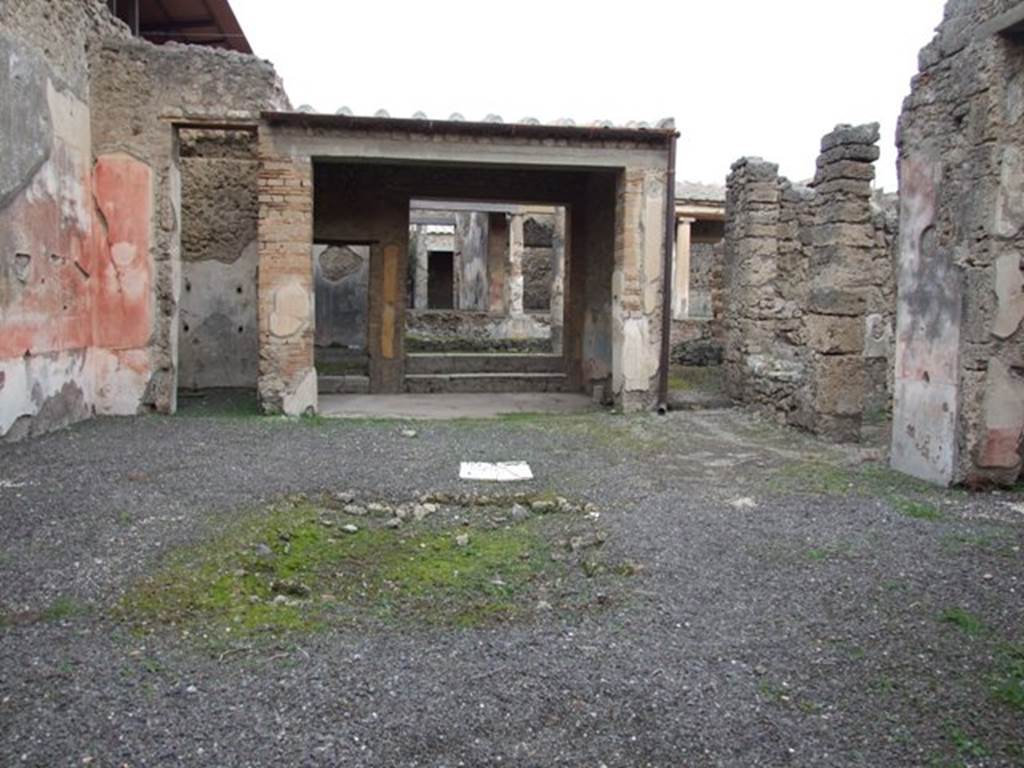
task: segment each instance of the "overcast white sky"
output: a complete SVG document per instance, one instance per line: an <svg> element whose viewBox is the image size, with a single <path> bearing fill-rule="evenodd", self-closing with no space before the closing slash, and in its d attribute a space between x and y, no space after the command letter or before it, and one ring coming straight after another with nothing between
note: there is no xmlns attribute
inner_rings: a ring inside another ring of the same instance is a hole
<svg viewBox="0 0 1024 768"><path fill-rule="evenodd" d="M382 107L398 118L421 110L436 119L457 111L474 121L494 112L509 122L531 115L547 123L565 115L580 124L603 118L620 123L674 116L681 132L678 173L680 179L722 183L733 160L755 154L779 163L781 172L796 181L812 176L820 137L838 123L881 122L883 136L877 183L891 190L896 186L894 136L897 115L916 69L917 51L929 41L942 15L943 0L633 0L599 3L592 0L519 0L502 3L454 0L410 3L315 0L232 0L232 5L257 55L274 61L295 107L307 103L325 113L347 105L357 114L370 115Z"/></svg>

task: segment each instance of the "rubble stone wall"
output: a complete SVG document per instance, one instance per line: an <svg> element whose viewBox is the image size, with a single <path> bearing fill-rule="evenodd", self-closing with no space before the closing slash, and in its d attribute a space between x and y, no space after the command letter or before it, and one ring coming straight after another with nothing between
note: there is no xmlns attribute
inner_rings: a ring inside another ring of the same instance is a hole
<svg viewBox="0 0 1024 768"><path fill-rule="evenodd" d="M1019 478L1022 463L1021 442L1024 429L1024 303L1022 261L1024 242L1024 47L1020 29L1000 29L999 16L1020 4L1014 0L950 0L935 39L919 53L920 73L915 77L899 123L900 221L897 341L892 463L899 470L937 483L1012 484Z"/></svg>
<svg viewBox="0 0 1024 768"><path fill-rule="evenodd" d="M878 125L840 126L823 138L816 176L808 188L779 177L777 165L749 157L735 163L728 181L725 251L726 287L725 332L725 366L727 391L736 400L758 404L778 414L780 420L841 441L857 441L867 408L887 406L891 385L885 373L892 358L890 341L894 307L892 248L894 220L879 207L871 187L878 152Z"/></svg>

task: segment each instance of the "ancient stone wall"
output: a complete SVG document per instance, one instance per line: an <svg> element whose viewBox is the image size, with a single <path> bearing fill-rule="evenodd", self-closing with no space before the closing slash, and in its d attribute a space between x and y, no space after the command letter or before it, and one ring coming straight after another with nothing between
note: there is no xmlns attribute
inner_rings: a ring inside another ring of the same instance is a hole
<svg viewBox="0 0 1024 768"><path fill-rule="evenodd" d="M108 16L101 4L79 0L10 0L0 4L0 295L0 437L17 438L66 425L93 414L133 412L138 406L137 391L145 382L140 351L147 341L151 299L144 290L148 277L147 267L134 256L147 247L149 231L134 224L148 215L145 207L133 206L133 197L148 190L149 176L119 158L92 158L88 51L98 37L127 37L128 29ZM128 210L130 220L109 218L114 210Z"/></svg>
<svg viewBox="0 0 1024 768"><path fill-rule="evenodd" d="M1020 19L999 17L1020 5L1016 0L950 0L935 38L919 55L920 73L914 80L899 123L900 217L897 342L892 460L894 468L940 483L1014 483L1021 471L1021 440L1024 428L1024 310L1022 261L1024 242L1024 50Z"/></svg>
<svg viewBox="0 0 1024 768"><path fill-rule="evenodd" d="M891 359L890 329L894 312L892 248L894 221L879 208L871 188L878 151L878 125L840 126L823 138L816 176L810 187L803 187L778 176L776 165L750 157L735 163L728 181L726 240L725 372L728 393L737 400L759 404L777 413L782 421L843 441L858 440L868 406L884 408L889 400L890 382L884 373Z"/></svg>
<svg viewBox="0 0 1024 768"><path fill-rule="evenodd" d="M256 280L258 253L256 237L258 156L255 135L249 131L187 131L180 133L182 290L181 294L178 388L241 387L256 388L258 345L256 302Z"/></svg>
<svg viewBox="0 0 1024 768"><path fill-rule="evenodd" d="M142 398L143 404L165 413L175 410L178 375L180 322L182 187L174 120L183 118L240 121L255 121L262 110L288 107L288 101L271 64L251 56L213 48L172 44L156 46L139 39L104 41L90 52L90 62L93 94L92 129L95 154L129 158L138 168L145 167L153 178L149 204L152 216L148 254L155 305L148 354L149 380Z"/></svg>
<svg viewBox="0 0 1024 768"><path fill-rule="evenodd" d="M261 108L288 103L270 65L250 57L182 45L156 46L131 38L126 27L111 17L100 0L9 0L0 5L0 123L4 144L0 157L0 306L5 329L0 338L0 434L15 437L53 428L95 413L132 414L147 406L169 411L175 407L179 294L181 282L180 237L182 214L174 129L169 118L186 113L233 119L256 116Z"/></svg>
<svg viewBox="0 0 1024 768"><path fill-rule="evenodd" d="M736 400L770 406L790 420L799 419L800 405L799 391L805 379L806 350L803 343L798 303L793 301L794 288L787 272L804 273L808 255L800 236L800 222L806 207L804 191L779 178L777 165L755 158L745 158L733 165L727 184L725 247L726 302L724 327L726 342L724 359L727 393ZM786 214L783 219L784 195Z"/></svg>

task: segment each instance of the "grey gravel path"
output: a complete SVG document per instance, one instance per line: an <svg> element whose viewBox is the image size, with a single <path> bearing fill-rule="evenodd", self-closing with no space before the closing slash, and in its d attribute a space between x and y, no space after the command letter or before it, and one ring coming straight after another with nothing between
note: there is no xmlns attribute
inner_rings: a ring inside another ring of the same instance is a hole
<svg viewBox="0 0 1024 768"><path fill-rule="evenodd" d="M1024 765L1024 713L993 697L991 680L1002 668L1001 648L1024 641L1024 505L1020 494L933 493L926 500L942 513L939 520L910 517L887 493L842 486L843 471L862 471L858 456L767 424L740 410L632 417L601 415L470 422L417 422L415 439L401 435L401 424L202 417L99 419L44 438L0 449L0 725L0 765L65 766L778 766ZM348 489L398 500L420 490L460 491L456 468L460 460L529 460L538 478L532 487L598 503L616 553L642 565L624 606L580 619L552 616L536 623L484 629L366 634L343 630L312 634L279 651L218 658L164 636L136 638L109 617L109 608L129 585L177 546L202 539L253 506L291 492ZM941 617L957 607L981 618L984 630L970 635Z"/></svg>

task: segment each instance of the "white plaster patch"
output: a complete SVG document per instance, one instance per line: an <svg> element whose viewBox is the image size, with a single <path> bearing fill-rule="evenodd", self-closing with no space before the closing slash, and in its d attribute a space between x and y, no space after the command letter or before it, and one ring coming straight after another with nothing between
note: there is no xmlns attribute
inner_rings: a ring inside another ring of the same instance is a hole
<svg viewBox="0 0 1024 768"><path fill-rule="evenodd" d="M80 231L87 232L91 227L91 190L88 185L91 177L91 133L90 110L73 95L58 91L49 80L47 94L54 133L54 155L51 161L64 167L57 183L59 193L61 212L65 221L73 222Z"/></svg>
<svg viewBox="0 0 1024 768"><path fill-rule="evenodd" d="M534 476L528 463L521 461L511 462L461 462L459 478L463 480L495 482L511 482L532 480Z"/></svg>
<svg viewBox="0 0 1024 768"><path fill-rule="evenodd" d="M1000 185L995 214L995 231L998 236L1013 237L1024 227L1024 152L1014 144L1004 148L1000 172Z"/></svg>
<svg viewBox="0 0 1024 768"><path fill-rule="evenodd" d="M1011 373L1010 367L1000 359L993 357L989 362L986 380L984 408L986 436L986 445L981 462L982 467L1015 467L1019 462L1019 444L1024 425L1024 383Z"/></svg>
<svg viewBox="0 0 1024 768"><path fill-rule="evenodd" d="M91 374L89 378L92 384L91 400L94 404L96 413L100 415L136 415L140 410L143 396L151 376L151 367L148 349L137 349L114 351L102 348L90 348L87 353L86 366Z"/></svg>
<svg viewBox="0 0 1024 768"><path fill-rule="evenodd" d="M647 391L652 377L657 373L658 361L658 351L649 342L648 317L627 317L622 320L622 372L624 389L628 391Z"/></svg>
<svg viewBox="0 0 1024 768"><path fill-rule="evenodd" d="M1007 123L1011 125L1015 124L1024 114L1024 71L1018 73L1008 82L1006 97L1006 111Z"/></svg>
<svg viewBox="0 0 1024 768"><path fill-rule="evenodd" d="M311 318L311 303L309 291L296 281L292 281L273 292L273 307L269 320L271 333L278 337L289 337L300 331Z"/></svg>
<svg viewBox="0 0 1024 768"><path fill-rule="evenodd" d="M134 244L126 242L117 242L111 249L111 256L116 265L120 267L127 267L134 261L137 249Z"/></svg>
<svg viewBox="0 0 1024 768"><path fill-rule="evenodd" d="M294 392L283 396L282 410L285 415L292 416L300 416L310 412L315 412L318 404L318 398L317 377L315 369L309 369L305 374L301 382Z"/></svg>
<svg viewBox="0 0 1024 768"><path fill-rule="evenodd" d="M998 299L998 308L991 332L997 337L1005 339L1013 335L1024 319L1024 276L1020 268L1020 256L1012 251L999 256L995 263L995 289Z"/></svg>
<svg viewBox="0 0 1024 768"><path fill-rule="evenodd" d="M891 466L897 470L929 482L946 485L953 481L956 462L955 426L958 387L954 384L908 379L896 379L892 433Z"/></svg>
<svg viewBox="0 0 1024 768"><path fill-rule="evenodd" d="M86 403L90 402L89 395L88 378L84 373L85 357L81 351L77 351L2 360L0 366L4 387L0 391L0 435L5 435L21 416L35 416L39 411L40 405L57 394L69 383L82 390Z"/></svg>
<svg viewBox="0 0 1024 768"><path fill-rule="evenodd" d="M892 326L882 314L870 314L865 319L864 358L882 358L888 356L892 343Z"/></svg>

